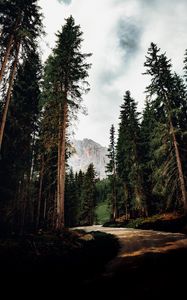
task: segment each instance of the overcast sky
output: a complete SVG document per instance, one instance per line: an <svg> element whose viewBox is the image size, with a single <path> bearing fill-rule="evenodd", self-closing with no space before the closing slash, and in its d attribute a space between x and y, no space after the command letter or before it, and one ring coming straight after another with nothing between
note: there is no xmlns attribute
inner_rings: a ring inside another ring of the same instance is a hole
<svg viewBox="0 0 187 300"><path fill-rule="evenodd" d="M47 57L55 43L55 34L61 27L64 23L64 19L71 15L75 18L76 24L80 24L82 30L84 34L83 51L94 53L91 58L92 68L90 72L89 82L91 86L91 90L88 95L84 96L84 103L89 111L87 116L79 116L75 137L79 139L90 138L103 145L107 146L109 142L109 131L112 123L117 127L120 107L123 101L123 96L126 90L130 90L133 96L138 103L138 108L140 112L143 108L145 96L144 91L148 80L145 76L141 75L144 70L143 65L148 47L152 41L158 44L162 51L167 53L168 58L172 58L173 69L179 73L182 74L184 52L187 47L187 0L60 0L38 0L41 6L45 17L44 21L47 34L42 45L44 59Z"/></svg>

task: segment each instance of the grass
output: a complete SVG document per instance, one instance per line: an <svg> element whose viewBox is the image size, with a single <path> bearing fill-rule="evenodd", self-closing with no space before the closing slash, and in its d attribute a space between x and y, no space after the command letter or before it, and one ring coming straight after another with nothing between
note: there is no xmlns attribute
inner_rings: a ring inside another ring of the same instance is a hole
<svg viewBox="0 0 187 300"><path fill-rule="evenodd" d="M101 203L97 206L95 211L97 223L99 224L103 224L107 222L110 218L110 214L108 206L108 203L104 203L106 202L102 203Z"/></svg>

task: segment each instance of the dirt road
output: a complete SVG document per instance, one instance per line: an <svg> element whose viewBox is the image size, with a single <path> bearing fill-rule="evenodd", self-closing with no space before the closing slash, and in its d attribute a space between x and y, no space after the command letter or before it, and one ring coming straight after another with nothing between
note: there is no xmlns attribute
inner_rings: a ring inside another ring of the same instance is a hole
<svg viewBox="0 0 187 300"><path fill-rule="evenodd" d="M120 228L111 228L99 226L90 226L81 228L88 232L93 231L100 231L111 234L116 235L120 243L120 251L117 257L125 257L141 255L147 253L153 252L154 253L163 253L167 251L172 250L183 248L187 248L187 236L183 234L177 233L171 233L161 232L149 230L140 230Z"/></svg>
<svg viewBox="0 0 187 300"><path fill-rule="evenodd" d="M181 275L187 270L187 236L179 233L168 233L149 230L141 230L118 228L106 228L99 226L91 226L82 228L88 232L93 231L100 231L114 235L118 238L120 245L120 250L117 256L111 261L107 265L104 272L99 279L96 280L94 284L99 289L106 291L109 297L114 293L120 299L134 299L137 297L142 297L150 299L162 299L165 294L168 299L175 294L180 295L186 285L185 280L185 276Z"/></svg>

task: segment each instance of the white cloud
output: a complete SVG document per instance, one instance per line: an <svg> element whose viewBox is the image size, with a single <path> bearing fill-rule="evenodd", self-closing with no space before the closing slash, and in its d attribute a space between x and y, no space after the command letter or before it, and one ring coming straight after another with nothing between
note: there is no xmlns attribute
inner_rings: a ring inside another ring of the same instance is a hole
<svg viewBox="0 0 187 300"><path fill-rule="evenodd" d="M45 40L53 47L55 39L55 33L64 23L64 18L66 18L71 14L74 16L76 23L80 24L84 35L84 40L83 47L84 51L94 53L91 59L92 65L89 81L91 85L91 92L84 97L84 102L88 108L88 116L80 116L77 133L78 138L89 137L104 145L108 144L109 129L112 123L118 125L119 107L123 100L123 95L126 90L131 90L133 96L139 104L139 109L142 109L145 96L143 92L147 83L147 78L140 74L144 71L143 66L147 49L151 41L157 43L162 50L167 52L169 58L171 57L175 70L181 73L184 50L187 48L187 21L186 16L187 2L184 0L152 0L79 0L68 1L70 5L64 5L59 3L55 0L40 0L40 4L44 10L46 30L49 33ZM44 58L50 53L50 49L44 47L45 51Z"/></svg>
<svg viewBox="0 0 187 300"><path fill-rule="evenodd" d="M72 0L56 0L60 3L63 3L69 5L70 4Z"/></svg>

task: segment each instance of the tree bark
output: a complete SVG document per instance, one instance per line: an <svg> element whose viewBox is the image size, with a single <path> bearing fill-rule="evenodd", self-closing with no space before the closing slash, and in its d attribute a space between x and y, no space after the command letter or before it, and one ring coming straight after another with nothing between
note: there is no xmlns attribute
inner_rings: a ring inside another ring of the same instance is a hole
<svg viewBox="0 0 187 300"><path fill-rule="evenodd" d="M9 57L13 42L14 36L12 33L11 36L10 36L6 50L4 54L4 59L3 57L2 65L0 71L0 82L2 81L3 75L7 64L8 58Z"/></svg>
<svg viewBox="0 0 187 300"><path fill-rule="evenodd" d="M116 197L117 199L116 192L116 173L115 170L113 175L112 182L113 180L112 185L113 183L112 192L112 216L114 223L117 217L117 201Z"/></svg>
<svg viewBox="0 0 187 300"><path fill-rule="evenodd" d="M43 185L44 169L44 159L42 155L42 160L41 165L42 163L41 167L40 174L39 192L38 201L37 211L36 224L36 228L37 230L40 222L40 215L41 205L42 191Z"/></svg>
<svg viewBox="0 0 187 300"><path fill-rule="evenodd" d="M65 167L66 159L65 161L66 151L66 138L67 118L68 112L67 97L67 93L65 93L63 108L63 116L62 123L59 127L59 132L58 153L58 164L57 185L57 216L56 229L60 230L65 227L64 226L64 202L65 182Z"/></svg>
<svg viewBox="0 0 187 300"><path fill-rule="evenodd" d="M170 130L172 135L174 148L175 149L175 153L177 165L179 178L180 183L180 187L182 196L182 199L184 210L187 214L187 199L185 182L181 159L177 141L175 132L174 127L172 121L171 111L170 106L170 100L168 96L164 90L163 90L165 97L167 105L168 114L169 118L169 122Z"/></svg>
<svg viewBox="0 0 187 300"><path fill-rule="evenodd" d="M20 48L20 42L17 47L16 57L15 57L11 74L10 75L9 86L8 88L6 101L3 113L1 125L0 130L0 152L1 150L2 143L4 132L7 116L9 105L10 104L12 88L16 72L17 65L18 61L19 52Z"/></svg>
<svg viewBox="0 0 187 300"><path fill-rule="evenodd" d="M182 200L184 207L184 209L187 213L187 200L186 189L184 176L182 166L180 155L180 154L176 137L172 121L170 116L170 129L172 134L174 147L175 148L175 152L177 164L178 171L179 177L180 185L182 196Z"/></svg>
<svg viewBox="0 0 187 300"><path fill-rule="evenodd" d="M26 184L25 186L24 178L25 176L23 175L22 185L21 190L21 203L20 212L21 216L20 229L20 235L23 235L24 233L25 226L25 222L26 218L25 217L26 215L27 201Z"/></svg>
<svg viewBox="0 0 187 300"><path fill-rule="evenodd" d="M7 63L14 40L14 34L16 30L20 24L21 23L22 15L18 16L15 22L15 24L12 29L12 32L8 40L7 46L4 54L3 57L2 65L0 71L0 83L1 83L3 76Z"/></svg>

